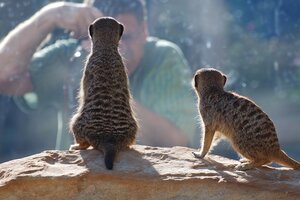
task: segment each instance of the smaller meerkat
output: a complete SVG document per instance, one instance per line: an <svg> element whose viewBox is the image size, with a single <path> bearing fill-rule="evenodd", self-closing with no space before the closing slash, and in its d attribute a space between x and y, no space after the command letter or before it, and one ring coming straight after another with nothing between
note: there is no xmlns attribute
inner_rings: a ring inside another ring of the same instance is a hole
<svg viewBox="0 0 300 200"><path fill-rule="evenodd" d="M104 152L104 160L107 169L112 169L114 160L118 152L127 148L134 143L138 127L131 105L131 97L128 84L128 77L121 57L118 50L118 45L124 29L123 25L118 22L114 19L109 17L105 17L95 20L89 27L89 32L92 43L92 49L85 66L80 86L79 99L79 105L77 111L70 121L70 130L74 135L76 144L70 146L70 150L79 150L86 149L91 146L96 149Z"/></svg>
<svg viewBox="0 0 300 200"><path fill-rule="evenodd" d="M235 167L239 170L246 170L250 169L274 162L295 169L300 170L300 163L289 157L285 152L281 150L278 140L274 124L265 112L263 112L259 106L249 99L232 92L223 91L227 78L223 73L213 68L204 68L197 71L194 76L193 85L198 97L199 114L201 115L203 122L202 127L204 131L202 138L202 144L200 152L193 152L195 157L202 158L208 153L212 144L221 136L225 136L230 142L236 152L244 158L240 160L241 163Z"/></svg>

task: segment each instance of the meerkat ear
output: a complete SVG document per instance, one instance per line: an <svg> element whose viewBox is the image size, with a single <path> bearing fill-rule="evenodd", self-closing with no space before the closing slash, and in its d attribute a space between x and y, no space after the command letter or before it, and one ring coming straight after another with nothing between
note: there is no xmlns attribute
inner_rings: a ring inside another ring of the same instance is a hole
<svg viewBox="0 0 300 200"><path fill-rule="evenodd" d="M93 24L89 25L89 35L92 39L93 35Z"/></svg>
<svg viewBox="0 0 300 200"><path fill-rule="evenodd" d="M120 25L120 30L119 37L121 38L123 34L124 28L124 27L121 23Z"/></svg>
<svg viewBox="0 0 300 200"><path fill-rule="evenodd" d="M224 81L223 86L225 86L227 79L226 75L223 75L223 77Z"/></svg>
<svg viewBox="0 0 300 200"><path fill-rule="evenodd" d="M199 77L197 77L198 75L197 73L194 77L194 87L197 88L198 86L198 82L197 78Z"/></svg>

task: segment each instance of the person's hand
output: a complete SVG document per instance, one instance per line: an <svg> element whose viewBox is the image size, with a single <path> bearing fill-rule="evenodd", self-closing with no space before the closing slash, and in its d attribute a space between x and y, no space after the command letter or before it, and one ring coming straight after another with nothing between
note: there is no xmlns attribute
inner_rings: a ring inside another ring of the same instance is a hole
<svg viewBox="0 0 300 200"><path fill-rule="evenodd" d="M56 2L48 5L44 7L41 11L44 17L48 18L54 26L70 31L72 36L76 38L86 37L88 34L88 26L96 19L103 16L103 15L99 10L94 7L89 6L85 4L76 3L68 2Z"/></svg>

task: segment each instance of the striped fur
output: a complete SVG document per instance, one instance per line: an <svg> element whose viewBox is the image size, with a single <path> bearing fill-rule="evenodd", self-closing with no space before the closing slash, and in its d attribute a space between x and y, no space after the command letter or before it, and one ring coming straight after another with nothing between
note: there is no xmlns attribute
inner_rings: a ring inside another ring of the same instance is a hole
<svg viewBox="0 0 300 200"><path fill-rule="evenodd" d="M262 111L261 108L252 101L247 98L231 92L227 92L223 90L227 77L221 72L212 68L202 69L197 71L194 78L194 87L198 96L199 104L199 113L202 117L204 134L202 138L202 146L200 152L194 152L195 157L203 158L208 152L215 138L215 132L219 132L229 140L234 148L241 156L245 158L241 164L236 167L240 170L245 170L249 169L273 162L287 166L296 169L300 169L300 164L296 161L288 157L281 149L278 140L274 124L265 112Z"/></svg>
<svg viewBox="0 0 300 200"><path fill-rule="evenodd" d="M131 97L128 84L128 77L121 57L118 51L118 44L124 27L112 18L100 18L93 23L89 28L91 39L93 44L91 53L86 63L81 81L79 96L79 105L76 113L71 120L70 125L70 129L75 138L76 144L71 146L71 149L85 149L91 146L104 152L105 162L107 169L112 169L114 159L118 152L127 148L134 143L138 127L131 105Z"/></svg>

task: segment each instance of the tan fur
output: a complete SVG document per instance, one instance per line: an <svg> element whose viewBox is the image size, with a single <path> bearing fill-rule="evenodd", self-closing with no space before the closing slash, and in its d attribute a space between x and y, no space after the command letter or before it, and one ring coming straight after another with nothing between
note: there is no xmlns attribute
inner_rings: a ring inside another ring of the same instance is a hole
<svg viewBox="0 0 300 200"><path fill-rule="evenodd" d="M194 152L194 155L199 158L203 158L209 151L214 139L215 132L219 132L228 139L233 147L244 159L236 168L240 170L246 170L273 162L295 169L300 169L300 163L287 156L281 149L278 140L274 124L273 123L266 113L265 113L252 101L247 98L231 92L224 91L224 87L227 77L221 72L212 68L205 68L197 71L194 77L194 88L198 96L199 115L201 115L203 122L203 131L202 144L200 152Z"/></svg>
<svg viewBox="0 0 300 200"><path fill-rule="evenodd" d="M127 148L135 142L135 138L138 126L131 107L131 96L129 91L127 74L121 57L118 51L118 44L123 32L124 27L113 18L100 18L90 25L89 30L92 42L92 50L86 63L81 81L79 97L79 105L76 113L71 120L70 125L70 129L75 138L76 144L71 145L70 149L85 149L91 146L104 152L105 156L105 164L108 169L112 169L115 156L118 152Z"/></svg>

